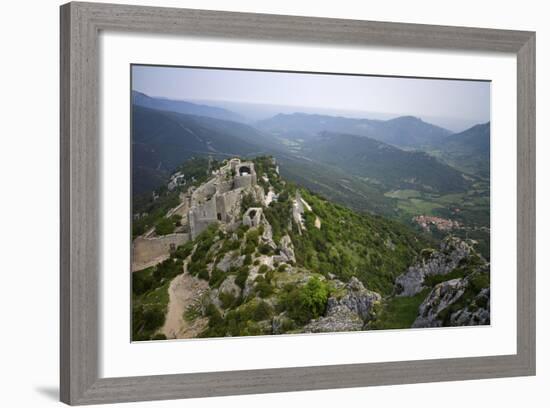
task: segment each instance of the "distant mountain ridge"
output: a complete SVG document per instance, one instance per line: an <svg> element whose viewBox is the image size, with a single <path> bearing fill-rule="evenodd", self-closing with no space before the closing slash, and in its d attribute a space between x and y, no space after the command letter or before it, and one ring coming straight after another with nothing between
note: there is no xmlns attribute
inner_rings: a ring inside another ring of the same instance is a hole
<svg viewBox="0 0 550 408"><path fill-rule="evenodd" d="M272 154L284 165L283 170L288 178L337 201L353 208L381 213L392 212L393 202L383 194L391 190L410 188L428 193L443 193L461 191L467 188L470 182L460 172L423 152L405 150L369 137L337 132L323 132L311 135L295 145L286 145L283 139L271 133L254 128L246 124L203 116L184 114L147 108L134 103L132 124L133 188L133 194L146 193L159 187L182 161L197 156L227 157L232 155L244 157L261 154ZM397 128L404 122L417 122L416 118L405 117L398 120L392 120L388 126ZM316 121L323 116L318 115Z"/></svg>
<svg viewBox="0 0 550 408"><path fill-rule="evenodd" d="M403 148L419 148L437 143L453 132L446 129L433 125L413 116L403 116L388 120L357 119L344 117L298 113L292 114L279 114L271 118L258 122L256 127L272 133L277 136L290 139L308 139L323 131L364 136Z"/></svg>
<svg viewBox="0 0 550 408"><path fill-rule="evenodd" d="M209 155L223 157L234 155L244 156L264 152L264 147L259 143L263 137L257 130L241 123L226 121L208 117L170 112L153 109L133 104L132 126L133 132L132 138L133 182L134 193L146 192L157 187L182 161L198 155Z"/></svg>
<svg viewBox="0 0 550 408"><path fill-rule="evenodd" d="M133 90L132 93L132 103L138 106L160 110L175 112L179 113L210 117L218 119L235 121L238 122L244 122L244 118L237 114L226 109L179 100L173 100L169 99L152 97L140 92Z"/></svg>
<svg viewBox="0 0 550 408"><path fill-rule="evenodd" d="M468 181L463 177L461 172L441 162L424 152L414 151L405 151L388 144L363 136L327 132L323 132L316 138L305 143L302 150L304 155L309 158L330 165L336 166L356 176L368 178L370 182L383 185L387 188L400 189L411 188L429 192L444 192L461 191L468 187Z"/></svg>
<svg viewBox="0 0 550 408"><path fill-rule="evenodd" d="M460 148L468 150L472 153L474 152L486 155L488 156L490 152L490 122L476 125L462 132L450 135L441 141L441 146L447 149L458 149Z"/></svg>
<svg viewBox="0 0 550 408"><path fill-rule="evenodd" d="M476 125L462 132L447 136L434 146L432 153L435 156L455 167L469 173L478 174L485 177L489 177L490 167L490 122Z"/></svg>

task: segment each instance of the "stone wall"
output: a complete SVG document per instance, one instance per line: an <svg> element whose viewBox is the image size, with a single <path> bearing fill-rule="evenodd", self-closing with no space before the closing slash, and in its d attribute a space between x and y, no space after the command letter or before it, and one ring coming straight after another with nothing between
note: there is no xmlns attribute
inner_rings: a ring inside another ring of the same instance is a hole
<svg viewBox="0 0 550 408"><path fill-rule="evenodd" d="M191 208L189 212L189 223L191 235L191 239L195 239L201 232L205 230L208 225L218 221L216 199L214 198L201 204Z"/></svg>
<svg viewBox="0 0 550 408"><path fill-rule="evenodd" d="M256 184L254 183L253 185L253 176L251 175L243 175L239 176L235 176L234 183L234 188L246 188Z"/></svg>
<svg viewBox="0 0 550 408"><path fill-rule="evenodd" d="M243 224L248 226L251 227L257 227L259 226L262 219L263 213L263 212L262 208L258 207L253 207L248 209L243 217Z"/></svg>
<svg viewBox="0 0 550 408"><path fill-rule="evenodd" d="M132 248L132 271L135 271L143 269L161 262L169 257L171 245L176 247L185 243L189 240L189 234L185 233L176 233L163 236L146 238L144 237L138 237L133 241Z"/></svg>

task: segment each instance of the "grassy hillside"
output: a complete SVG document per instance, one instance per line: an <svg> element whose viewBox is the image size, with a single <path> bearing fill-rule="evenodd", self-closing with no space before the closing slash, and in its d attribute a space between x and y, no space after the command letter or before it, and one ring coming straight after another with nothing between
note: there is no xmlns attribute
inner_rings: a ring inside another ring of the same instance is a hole
<svg viewBox="0 0 550 408"><path fill-rule="evenodd" d="M331 273L346 282L354 275L370 289L385 295L391 294L395 277L409 266L420 250L430 245L429 241L406 226L383 217L357 213L343 206L332 203L304 189L300 189L302 196L312 207L313 212L306 212L305 217L306 231L299 235L294 229L291 236L296 249L298 264L325 275ZM318 229L314 226L315 218L314 214L320 218L322 226Z"/></svg>
<svg viewBox="0 0 550 408"><path fill-rule="evenodd" d="M267 220L272 225L274 237L280 236L290 223L293 226L289 233L295 248L297 265L326 276L330 273L346 282L354 275L370 288L381 293L389 293L396 274L403 270L411 263L418 251L432 244L427 238L403 224L384 217L354 211L342 205L329 201L323 197L293 183L286 182L280 185L278 201L271 204L265 211ZM299 232L291 216L291 201L297 193L311 206L312 211L305 210L305 230ZM266 168L265 159L259 158L254 163L264 162L256 165L262 171ZM321 224L320 228L315 227L315 217L319 217Z"/></svg>
<svg viewBox="0 0 550 408"><path fill-rule="evenodd" d="M384 196L385 190L378 185L371 183L360 177L345 171L336 166L289 156L283 156L277 158L281 165L281 173L286 179L304 187L324 197L333 202L338 203L359 212L369 212L392 217L397 216L397 208L393 200Z"/></svg>

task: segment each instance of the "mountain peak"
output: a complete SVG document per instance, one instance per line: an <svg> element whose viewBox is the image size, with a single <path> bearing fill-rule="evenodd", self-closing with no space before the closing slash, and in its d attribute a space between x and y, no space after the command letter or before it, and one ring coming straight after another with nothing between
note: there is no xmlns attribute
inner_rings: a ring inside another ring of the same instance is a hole
<svg viewBox="0 0 550 408"><path fill-rule="evenodd" d="M411 115L402 115L404 116L399 116L395 118L388 120L388 122L396 121L409 122L417 122L426 123L419 117L418 117Z"/></svg>

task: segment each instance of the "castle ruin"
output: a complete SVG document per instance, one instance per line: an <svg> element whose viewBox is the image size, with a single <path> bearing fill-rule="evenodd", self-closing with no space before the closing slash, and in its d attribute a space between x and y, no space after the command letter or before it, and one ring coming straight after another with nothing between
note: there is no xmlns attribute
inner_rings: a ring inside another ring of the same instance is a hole
<svg viewBox="0 0 550 408"><path fill-rule="evenodd" d="M256 195L260 194L263 202L263 190L257 186L257 176L254 167L254 163L249 161L243 162L237 158L233 158L222 167L214 173L214 177L193 191L191 195L190 209L188 215L189 228L191 239L194 239L211 224L217 222L228 224L235 223L239 218L241 196L244 190L249 189Z"/></svg>
<svg viewBox="0 0 550 408"><path fill-rule="evenodd" d="M181 225L173 234L162 236L155 236L154 228L142 236L136 238L132 244L132 270L137 271L156 264L168 258L170 254L176 247L194 239L211 224L216 223L225 224L227 229L236 228L241 221L241 202L243 194L252 194L255 200L262 203L266 203L266 197L262 188L257 183L257 177L253 162L247 161L242 162L237 158L232 158L224 166L212 173L213 177L197 188L190 187L187 192L180 195L182 202L167 213L167 217L176 214L182 216ZM258 224L261 213L261 208L256 214L249 213L248 221L252 224Z"/></svg>

